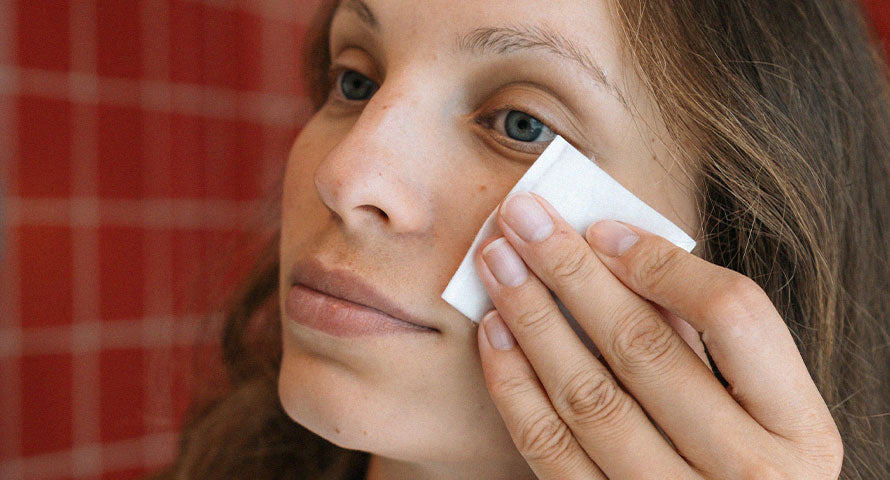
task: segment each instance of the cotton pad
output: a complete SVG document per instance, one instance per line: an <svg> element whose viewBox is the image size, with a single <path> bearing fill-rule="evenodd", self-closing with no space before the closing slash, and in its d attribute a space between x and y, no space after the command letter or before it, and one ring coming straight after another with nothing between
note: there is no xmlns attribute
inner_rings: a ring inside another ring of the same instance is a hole
<svg viewBox="0 0 890 480"><path fill-rule="evenodd" d="M689 252L695 247L695 241L682 230L635 196L560 136L556 137L513 188L509 192L524 191L533 192L549 201L559 214L582 236L590 225L604 219L618 220L636 226L663 237ZM473 259L482 242L487 239L501 234L496 218L497 212L496 207L479 230L469 250L441 296L447 302L472 321L478 323L484 315L494 307L478 275ZM557 299L558 307L578 331L577 324L570 316L563 304Z"/></svg>

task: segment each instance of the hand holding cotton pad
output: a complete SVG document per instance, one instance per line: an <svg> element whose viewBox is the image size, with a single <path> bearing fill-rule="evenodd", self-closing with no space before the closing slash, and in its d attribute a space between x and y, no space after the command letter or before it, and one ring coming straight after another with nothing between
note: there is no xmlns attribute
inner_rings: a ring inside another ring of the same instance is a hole
<svg viewBox="0 0 890 480"><path fill-rule="evenodd" d="M678 227L635 196L560 136L556 137L513 188L510 192L521 191L533 192L546 199L573 228L582 236L590 225L604 219L618 220L636 226L663 237L688 251L694 248L696 242ZM484 240L501 234L496 220L497 208L494 209L477 234L467 254L441 296L446 301L476 324L494 306L479 277L473 259L479 247ZM574 324L565 307L557 300L561 312Z"/></svg>

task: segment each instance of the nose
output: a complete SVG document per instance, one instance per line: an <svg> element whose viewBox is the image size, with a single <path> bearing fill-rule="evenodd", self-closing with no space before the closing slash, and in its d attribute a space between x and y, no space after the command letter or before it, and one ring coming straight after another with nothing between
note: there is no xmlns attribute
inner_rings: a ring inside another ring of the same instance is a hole
<svg viewBox="0 0 890 480"><path fill-rule="evenodd" d="M349 131L318 165L314 174L314 183L319 196L325 205L342 220L344 228L352 232L372 233L368 229L376 229L392 234L421 233L431 228L431 193L433 169L423 167L428 160L424 152L422 132L413 126L423 125L416 103L403 95L391 95L381 87L368 102Z"/></svg>

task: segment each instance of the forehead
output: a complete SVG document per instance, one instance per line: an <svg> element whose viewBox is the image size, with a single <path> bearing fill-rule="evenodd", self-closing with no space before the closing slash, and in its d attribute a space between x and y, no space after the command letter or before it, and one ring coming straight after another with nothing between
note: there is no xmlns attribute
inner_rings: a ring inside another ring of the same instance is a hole
<svg viewBox="0 0 890 480"><path fill-rule="evenodd" d="M362 20L365 27L374 24L373 29L387 45L387 49L408 53L421 50L439 55L446 54L462 55L469 53L459 47L467 45L481 29L504 28L520 31L552 32L557 34L556 42L562 43L570 50L579 49L604 71L615 71L620 67L614 21L605 0L565 0L542 2L538 0L505 1L501 0L423 0L410 3L411 8L406 8L404 0L341 0L334 26L344 17ZM509 46L501 41L500 47Z"/></svg>

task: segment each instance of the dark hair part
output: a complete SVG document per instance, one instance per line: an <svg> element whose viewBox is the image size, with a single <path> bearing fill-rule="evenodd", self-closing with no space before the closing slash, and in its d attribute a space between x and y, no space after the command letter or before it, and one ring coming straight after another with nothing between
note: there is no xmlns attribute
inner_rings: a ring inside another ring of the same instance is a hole
<svg viewBox="0 0 890 480"><path fill-rule="evenodd" d="M641 78L652 92L671 134L695 169L706 259L752 277L770 296L789 327L809 369L840 429L846 450L841 479L890 478L890 394L890 293L890 221L886 212L890 207L890 89L886 67L858 2L839 0L776 2L764 0L675 0L668 2L613 0L625 45ZM180 453L175 463L156 478L310 478L329 479L360 478L369 455L339 448L291 421L278 403L277 378L281 353L278 302L278 239L274 237L228 312L222 342L222 359L228 372L229 388L215 400L195 405L183 430ZM336 1L325 3L307 37L304 61L311 99L317 111L327 94L326 68L331 60L326 38Z"/></svg>

